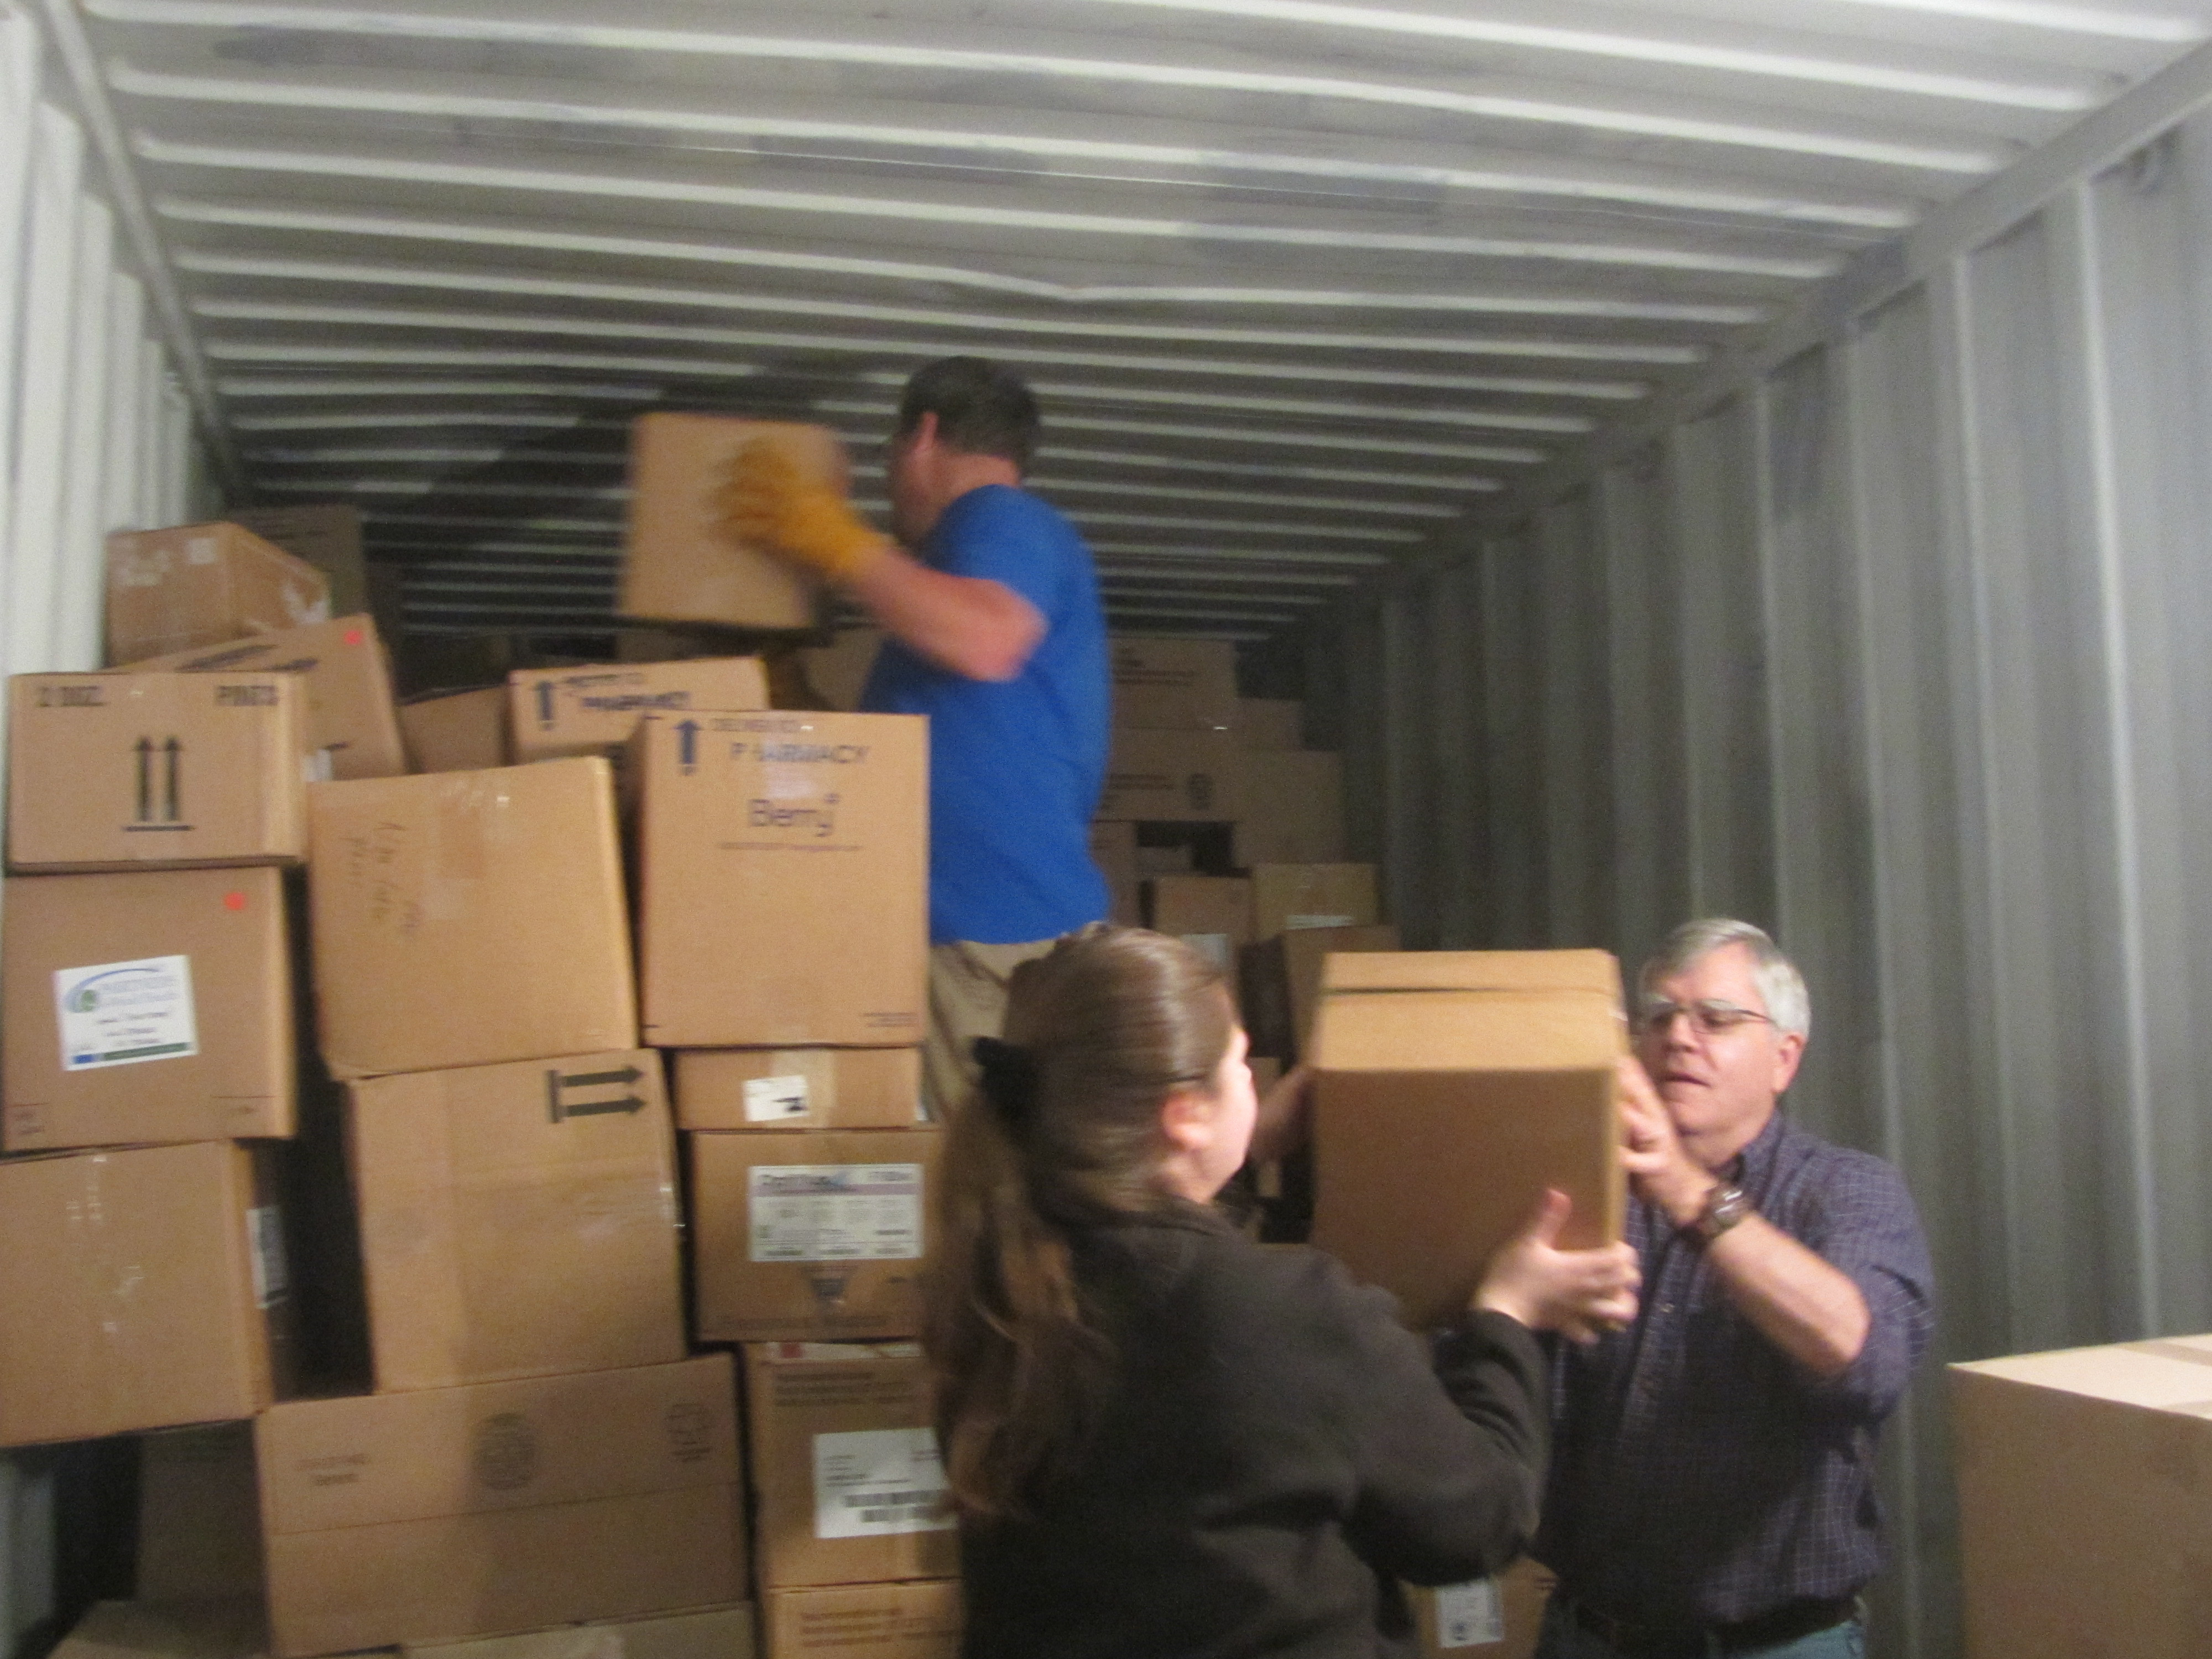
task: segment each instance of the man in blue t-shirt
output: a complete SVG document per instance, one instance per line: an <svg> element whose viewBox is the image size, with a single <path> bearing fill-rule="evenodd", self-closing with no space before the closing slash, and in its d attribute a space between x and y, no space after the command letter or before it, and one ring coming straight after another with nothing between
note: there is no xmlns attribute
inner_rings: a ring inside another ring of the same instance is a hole
<svg viewBox="0 0 2212 1659"><path fill-rule="evenodd" d="M937 1114L957 1108L974 1083L973 1039L1000 1032L1007 981L1016 965L1108 912L1108 889L1087 848L1106 765L1110 695L1104 622L1091 556L1077 531L1054 508L1021 486L1041 430L1036 399L1018 374L985 359L954 356L918 370L905 387L887 462L896 543L868 527L832 488L809 481L776 449L757 443L739 455L721 497L730 527L841 584L871 610L888 635L862 695L864 710L930 717L931 1022L925 1056L926 1087Z"/></svg>

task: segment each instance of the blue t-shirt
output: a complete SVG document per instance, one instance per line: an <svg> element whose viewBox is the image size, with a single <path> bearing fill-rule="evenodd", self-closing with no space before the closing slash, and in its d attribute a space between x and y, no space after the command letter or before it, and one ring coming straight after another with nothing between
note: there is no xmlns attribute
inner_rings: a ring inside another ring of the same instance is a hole
<svg viewBox="0 0 2212 1659"><path fill-rule="evenodd" d="M1024 598L1043 618L1047 630L1019 675L1004 684L973 680L927 661L894 638L885 640L861 696L865 711L927 715L930 720L931 940L1012 944L1051 939L1105 916L1109 902L1105 882L1089 854L1088 827L1103 787L1110 696L1104 620L1091 555L1073 526L1043 500L1007 485L985 485L959 496L944 511L921 551L926 563L947 574L996 580Z"/></svg>

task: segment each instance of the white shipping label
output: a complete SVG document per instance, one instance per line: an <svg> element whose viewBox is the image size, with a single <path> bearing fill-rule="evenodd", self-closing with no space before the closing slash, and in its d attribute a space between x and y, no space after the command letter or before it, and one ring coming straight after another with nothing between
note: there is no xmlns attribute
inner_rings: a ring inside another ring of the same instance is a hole
<svg viewBox="0 0 2212 1659"><path fill-rule="evenodd" d="M919 1259L922 1255L922 1167L919 1163L793 1166L756 1166L749 1171L750 1259L756 1262L806 1262Z"/></svg>
<svg viewBox="0 0 2212 1659"><path fill-rule="evenodd" d="M1285 920L1285 931L1353 926L1356 919L1352 915L1310 914L1290 914Z"/></svg>
<svg viewBox="0 0 2212 1659"><path fill-rule="evenodd" d="M818 1434L813 1442L816 1537L823 1540L946 1530L955 1524L944 1499L945 1482L933 1431L927 1426Z"/></svg>
<svg viewBox="0 0 2212 1659"><path fill-rule="evenodd" d="M743 1085L746 1121L754 1123L778 1121L810 1115L811 1100L808 1079L802 1074L747 1079Z"/></svg>
<svg viewBox="0 0 2212 1659"><path fill-rule="evenodd" d="M1503 1643L1505 1634L1502 1605L1497 1580L1486 1578L1437 1589L1434 1594L1439 1648L1447 1650L1469 1648Z"/></svg>
<svg viewBox="0 0 2212 1659"><path fill-rule="evenodd" d="M70 1072L195 1055L198 1053L189 957L179 955L56 970L53 976L63 1067Z"/></svg>
<svg viewBox="0 0 2212 1659"><path fill-rule="evenodd" d="M1234 967L1231 939L1228 933L1186 933L1179 935L1180 939L1222 972L1227 973Z"/></svg>
<svg viewBox="0 0 2212 1659"><path fill-rule="evenodd" d="M285 1298L289 1290L289 1268L282 1229L282 1212L276 1206L251 1207L246 1213L249 1250L258 1307L265 1309Z"/></svg>

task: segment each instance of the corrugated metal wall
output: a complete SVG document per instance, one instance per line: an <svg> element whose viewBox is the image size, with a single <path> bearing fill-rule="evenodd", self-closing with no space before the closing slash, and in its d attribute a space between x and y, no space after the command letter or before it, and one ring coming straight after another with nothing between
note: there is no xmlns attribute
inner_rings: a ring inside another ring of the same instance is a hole
<svg viewBox="0 0 2212 1659"><path fill-rule="evenodd" d="M1633 963L1678 919L1725 912L1773 927L1809 974L1815 1036L1791 1109L1812 1127L1901 1164L1925 1213L1942 1282L1941 1360L2212 1328L2212 131L2203 63L2166 109L2183 117L2125 150L2105 131L2074 172L1955 215L1950 246L1912 247L1873 301L1576 485L1531 520L1343 616L1311 647L1351 663L1334 716L1353 751L1362 851L1385 859L1397 916L1420 946L1609 945ZM1883 1588L1879 1650L1929 1659L1958 1652L1954 1528L1942 1381L1932 1365L1888 1445L1898 1563Z"/></svg>
<svg viewBox="0 0 2212 1659"><path fill-rule="evenodd" d="M161 345L148 336L144 289L119 258L113 214L88 164L86 138L31 15L0 3L0 673L95 667L100 660L101 538L111 529L185 521L206 498L185 401L171 380ZM9 1646L55 1611L56 1471L66 1456L43 1452L0 1458L0 1639Z"/></svg>

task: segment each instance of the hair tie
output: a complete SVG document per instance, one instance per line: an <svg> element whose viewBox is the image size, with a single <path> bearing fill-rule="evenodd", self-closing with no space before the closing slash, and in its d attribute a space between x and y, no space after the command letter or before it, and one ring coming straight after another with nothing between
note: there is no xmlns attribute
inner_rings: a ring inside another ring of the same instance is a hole
<svg viewBox="0 0 2212 1659"><path fill-rule="evenodd" d="M981 1068L982 1094L1006 1125L1016 1129L1024 1127L1033 1114L1037 1086L1036 1060L1032 1049L985 1036L974 1041L973 1054Z"/></svg>

